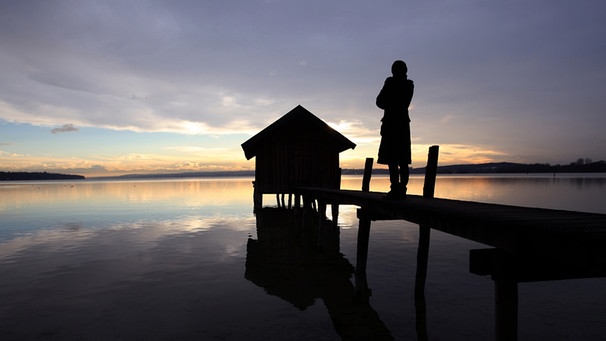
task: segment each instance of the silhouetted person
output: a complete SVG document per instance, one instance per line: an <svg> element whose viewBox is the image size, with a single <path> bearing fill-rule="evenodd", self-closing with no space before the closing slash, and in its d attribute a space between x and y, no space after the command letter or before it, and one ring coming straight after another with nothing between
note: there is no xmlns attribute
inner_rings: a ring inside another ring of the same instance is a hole
<svg viewBox="0 0 606 341"><path fill-rule="evenodd" d="M414 87L413 81L407 78L407 63L397 59L391 66L392 76L387 78L376 100L376 105L384 111L381 128L381 140L378 155L378 164L388 164L390 177L391 189L385 197L387 199L405 199L409 174L408 166L411 162L411 145L410 122L408 108L413 97Z"/></svg>

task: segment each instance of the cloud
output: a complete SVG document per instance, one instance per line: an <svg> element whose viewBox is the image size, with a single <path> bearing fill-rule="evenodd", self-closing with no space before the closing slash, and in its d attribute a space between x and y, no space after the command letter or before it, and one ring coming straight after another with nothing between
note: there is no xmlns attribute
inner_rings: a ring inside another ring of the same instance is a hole
<svg viewBox="0 0 606 341"><path fill-rule="evenodd" d="M601 44L604 25L602 18L606 5L601 0L579 2L544 0L529 3L519 0L481 4L470 0L417 2L387 1L256 1L252 0L167 2L153 0L124 2L62 2L0 1L0 59L3 81L0 85L0 121L50 128L73 122L51 131L55 134L90 127L122 131L147 132L220 137L256 133L299 104L336 127L363 150L365 144L377 145L380 112L373 103L394 59L405 59L416 85L412 111L413 135L425 143L482 145L491 150L525 151L534 143L539 155L574 147L571 153L603 158L604 101L606 45ZM556 125L547 131L545 119ZM571 131L589 141L576 140ZM560 141L544 142L556 135Z"/></svg>
<svg viewBox="0 0 606 341"><path fill-rule="evenodd" d="M179 152L184 153L202 153L211 152L220 153L224 153L227 151L226 148L216 147L211 147L191 146L169 146L165 148L167 150Z"/></svg>
<svg viewBox="0 0 606 341"><path fill-rule="evenodd" d="M78 128L76 128L72 125L74 124L66 124L59 128L55 128L51 130L51 133L55 134L69 132L74 132L78 131Z"/></svg>

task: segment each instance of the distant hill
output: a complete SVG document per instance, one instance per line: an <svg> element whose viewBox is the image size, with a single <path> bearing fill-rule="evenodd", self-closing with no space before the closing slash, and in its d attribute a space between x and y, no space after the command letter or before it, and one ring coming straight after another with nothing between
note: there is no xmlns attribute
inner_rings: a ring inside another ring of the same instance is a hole
<svg viewBox="0 0 606 341"><path fill-rule="evenodd" d="M248 170L244 171L219 171L197 172L172 173L160 174L129 174L117 176L103 177L96 177L90 179L145 179L168 178L182 178L205 177L233 177L250 176L254 176L254 170Z"/></svg>
<svg viewBox="0 0 606 341"><path fill-rule="evenodd" d="M489 173L595 173L606 172L606 161L599 161L590 163L573 163L566 165L532 164L523 164L503 162L499 163L469 164L471 165L457 165L439 166L437 170L438 174L463 174L478 173L482 174ZM425 168L413 169L413 173L424 173Z"/></svg>
<svg viewBox="0 0 606 341"><path fill-rule="evenodd" d="M524 164L504 162L498 163L468 164L439 166L437 170L438 174L480 174L503 173L606 173L606 161L597 161L599 162L583 163L577 162L566 165L532 164ZM255 173L253 169L244 171L221 171L193 172L158 174L130 174L118 176L102 177L93 177L88 179L129 179L188 178L231 177L253 177ZM56 180L85 179L85 177L80 175L56 174L52 173L6 172L0 172L0 181L15 180ZM342 169L342 175L359 175L363 174L363 169ZM387 168L373 168L373 174L388 174ZM411 174L425 174L425 168L413 168Z"/></svg>
<svg viewBox="0 0 606 341"><path fill-rule="evenodd" d="M531 164L524 164L504 162L498 163L469 164L438 166L437 174L480 174L503 173L599 173L606 172L606 161L599 161L590 163L582 163L578 162L567 165ZM344 169L342 174L363 174L363 170L359 169ZM425 167L412 169L411 174L425 174ZM373 174L388 174L388 169L373 169Z"/></svg>
<svg viewBox="0 0 606 341"><path fill-rule="evenodd" d="M439 166L437 170L438 174L470 174L511 173L597 173L606 172L606 161L598 161L600 162L586 163L583 164L575 163L568 165L530 164L522 164L505 162L497 163L470 164ZM214 177L239 177L246 176L253 177L255 173L253 169L244 171L224 171L202 172L168 173L170 174L130 174L112 177L94 178L92 179L138 179L171 178ZM364 171L363 169L342 169L342 175L362 175ZM387 168L373 168L373 174L378 175L388 174ZM425 168L413 168L410 174L425 174Z"/></svg>
<svg viewBox="0 0 606 341"><path fill-rule="evenodd" d="M64 174L41 172L0 172L0 181L18 181L41 180L83 180L86 178L81 175L76 175Z"/></svg>

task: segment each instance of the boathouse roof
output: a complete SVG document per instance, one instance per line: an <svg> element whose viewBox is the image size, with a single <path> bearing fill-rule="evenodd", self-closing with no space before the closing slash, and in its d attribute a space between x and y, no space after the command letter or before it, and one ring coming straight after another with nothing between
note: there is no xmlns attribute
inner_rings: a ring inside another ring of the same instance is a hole
<svg viewBox="0 0 606 341"><path fill-rule="evenodd" d="M356 144L348 139L340 133L329 126L323 121L302 106L298 104L295 108L252 137L241 145L244 151L246 158L250 159L256 156L259 148L267 142L274 143L279 143L279 137L288 131L299 132L303 129L311 130L309 138L317 137L321 134L330 139L332 148L338 152L355 148Z"/></svg>

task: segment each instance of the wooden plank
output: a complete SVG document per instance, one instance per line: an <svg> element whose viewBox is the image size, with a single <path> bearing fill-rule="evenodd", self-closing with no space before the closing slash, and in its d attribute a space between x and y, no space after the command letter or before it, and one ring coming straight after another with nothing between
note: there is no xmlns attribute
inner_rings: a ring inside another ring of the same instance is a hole
<svg viewBox="0 0 606 341"><path fill-rule="evenodd" d="M548 255L552 259L568 263L582 264L593 271L606 271L606 214L600 214L494 204L444 199L428 198L412 195L407 195L407 200L395 201L382 200L384 193L347 190L333 190L318 188L296 188L294 192L306 197L340 205L346 204L359 206L372 213L372 219L402 219L419 224L426 224L435 229L481 243L516 253Z"/></svg>
<svg viewBox="0 0 606 341"><path fill-rule="evenodd" d="M547 257L543 257L508 253L502 250L492 248L488 249L478 249L470 250L469 255L469 262L470 272L482 276L491 276L493 280L503 278L517 282L526 282L547 281L568 279L591 278L602 277L606 276L606 272L597 272L583 267L573 266L563 266L562 264L554 262Z"/></svg>

